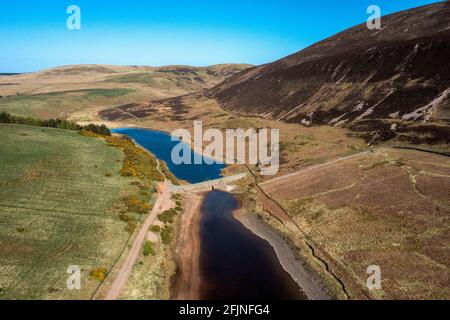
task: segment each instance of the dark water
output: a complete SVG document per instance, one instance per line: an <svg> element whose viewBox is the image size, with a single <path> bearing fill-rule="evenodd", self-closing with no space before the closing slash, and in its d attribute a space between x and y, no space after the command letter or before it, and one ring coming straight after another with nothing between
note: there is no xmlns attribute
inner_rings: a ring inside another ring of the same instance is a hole
<svg viewBox="0 0 450 320"><path fill-rule="evenodd" d="M148 150L152 153L159 159L165 162L172 173L178 178L186 181L190 183L197 183L209 180L217 179L222 177L221 170L226 166L223 164L217 164L209 165L203 164L199 165L191 164L192 165L187 164L175 165L171 159L172 150L179 142L175 141L171 141L171 136L167 133L160 131L136 128L122 128L111 130L112 132L126 135L136 141L140 145ZM194 156L194 152L191 152L191 160Z"/></svg>
<svg viewBox="0 0 450 320"><path fill-rule="evenodd" d="M292 278L280 265L275 252L268 242L255 235L243 226L232 216L232 212L239 207L238 200L231 194L219 191L213 191L207 194L201 208L201 214L200 239L201 243L200 266L202 281L200 298L209 300L226 299L238 299L242 300L255 299L274 299L278 300L307 299ZM193 183L220 178L224 165L219 164L211 165L174 165L171 160L172 149L178 142L171 142L171 136L164 132L145 129L133 129L114 129L113 132L127 135L167 164L172 173L178 178Z"/></svg>
<svg viewBox="0 0 450 320"><path fill-rule="evenodd" d="M283 300L306 299L305 295L301 292L298 286L291 277L280 265L275 252L268 242L253 234L232 216L232 212L239 207L239 202L234 196L228 193L219 191L213 191L207 194L201 208L202 217L200 229L201 249L200 264L202 279L201 298L209 300L226 299L268 299Z"/></svg>

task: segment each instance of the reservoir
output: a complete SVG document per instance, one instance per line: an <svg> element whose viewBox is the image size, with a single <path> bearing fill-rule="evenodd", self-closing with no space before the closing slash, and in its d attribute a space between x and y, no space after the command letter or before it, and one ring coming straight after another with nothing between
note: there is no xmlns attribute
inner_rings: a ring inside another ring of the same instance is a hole
<svg viewBox="0 0 450 320"><path fill-rule="evenodd" d="M233 217L232 212L239 208L239 202L232 194L220 191L211 191L206 196L201 208L202 216L200 230L201 249L200 264L202 279L200 298L208 300L227 300L232 299L245 300L252 299L265 300L269 299L280 300L307 299L297 284L292 278L281 266L274 250L269 243L255 235L246 228L237 220Z"/></svg>
<svg viewBox="0 0 450 320"><path fill-rule="evenodd" d="M121 128L111 130L111 132L125 135L131 138L138 144L152 153L159 159L165 162L172 173L179 179L193 184L209 180L217 179L222 177L221 171L225 168L225 164L216 163L211 165L201 164L185 164L177 165L172 162L172 149L181 142L177 141L171 141L171 135L165 132L161 131L137 128ZM193 150L191 153L191 160L194 156Z"/></svg>
<svg viewBox="0 0 450 320"><path fill-rule="evenodd" d="M242 300L257 299L294 300L307 298L294 280L282 267L279 262L275 251L268 242L255 235L234 218L233 212L241 206L237 197L229 193L220 191L212 191L205 194L201 207L200 230L200 259L199 264L201 281L200 290L200 298L205 300L236 299ZM173 142L169 134L153 129L113 129L112 132L126 135L134 140L164 162L176 177L190 183L197 183L222 177L221 170L226 166L222 164L204 165L176 165L172 163L171 158L172 149L178 142Z"/></svg>

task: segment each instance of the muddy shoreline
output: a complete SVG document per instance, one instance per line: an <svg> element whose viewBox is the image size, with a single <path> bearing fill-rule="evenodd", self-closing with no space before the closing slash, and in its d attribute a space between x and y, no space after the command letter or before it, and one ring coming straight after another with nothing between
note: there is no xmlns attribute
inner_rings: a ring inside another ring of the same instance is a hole
<svg viewBox="0 0 450 320"><path fill-rule="evenodd" d="M184 199L185 210L181 218L176 250L175 253L175 260L177 264L177 271L172 280L172 284L169 297L173 300L198 300L200 297L200 292L201 280L199 263L200 257L200 221L201 217L200 210L200 206L204 197L203 195L192 194L184 195Z"/></svg>

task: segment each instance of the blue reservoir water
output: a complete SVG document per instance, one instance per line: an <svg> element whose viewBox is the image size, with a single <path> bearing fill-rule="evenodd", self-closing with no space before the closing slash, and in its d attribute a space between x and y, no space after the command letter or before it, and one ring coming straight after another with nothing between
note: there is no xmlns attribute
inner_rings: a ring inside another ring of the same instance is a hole
<svg viewBox="0 0 450 320"><path fill-rule="evenodd" d="M221 170L225 168L225 164L215 163L211 165L203 164L183 164L177 165L172 162L172 151L175 146L181 142L171 141L171 135L165 132L147 129L137 128L121 128L111 130L112 132L125 135L133 139L140 145L148 150L158 158L166 163L170 171L179 179L184 180L190 183L197 183L209 180L217 179L222 177ZM191 150L191 160L194 156L194 152Z"/></svg>
<svg viewBox="0 0 450 320"><path fill-rule="evenodd" d="M292 278L281 266L274 250L269 243L250 232L240 222L234 218L233 213L240 205L238 199L232 194L219 191L211 191L205 195L201 208L199 273L202 280L199 294L200 298L205 300L228 299L248 300L253 299L265 299L285 300L306 299L305 295ZM151 152L159 159L164 161L175 176L190 183L196 183L222 177L221 170L226 166L222 164L203 164L199 165L189 164L175 165L171 159L172 150L179 142L171 140L171 136L164 132L146 129L129 128L111 130L112 132L126 135Z"/></svg>

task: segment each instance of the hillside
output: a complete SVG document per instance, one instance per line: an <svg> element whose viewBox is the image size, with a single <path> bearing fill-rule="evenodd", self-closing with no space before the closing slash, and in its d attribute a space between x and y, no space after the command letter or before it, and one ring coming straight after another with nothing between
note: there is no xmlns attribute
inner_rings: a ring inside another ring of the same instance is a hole
<svg viewBox="0 0 450 320"><path fill-rule="evenodd" d="M375 152L362 154L336 162L331 162L302 171L297 174L262 184L263 189L282 205L291 220L305 233L316 248L316 252L326 259L335 276L341 280L349 297L353 299L448 299L450 295L448 284L450 262L447 248L450 207L448 192L450 185L450 162L447 157L417 151L380 148ZM374 263L382 268L382 290L367 290L367 267ZM299 248L303 237L302 232L293 232L288 223L281 223L272 218L269 222Z"/></svg>
<svg viewBox="0 0 450 320"><path fill-rule="evenodd" d="M0 111L5 111L19 115L44 118L57 117L83 121L89 121L91 111L94 115L98 110L107 106L129 103L142 100L162 99L204 90L212 87L232 75L249 67L248 65L231 65L216 65L208 67L173 66L157 67L135 66L85 65L64 66L32 73L4 76L0 76Z"/></svg>
<svg viewBox="0 0 450 320"><path fill-rule="evenodd" d="M125 214L135 221L140 215L128 209L124 196L141 197L141 179L124 177L120 173L125 154L121 149L111 147L103 140L83 136L75 131L19 125L0 124L0 213L0 300L7 299L90 299L101 282L91 277L89 272L105 268L109 273L128 242L133 227L122 218ZM68 290L66 286L67 270L70 265L79 265L82 270L82 290Z"/></svg>
<svg viewBox="0 0 450 320"><path fill-rule="evenodd" d="M434 4L397 13L383 17L381 30L370 30L363 24L337 34L297 53L275 62L246 70L226 80L208 92L209 97L217 99L227 111L256 115L289 122L302 123L306 125L326 124L347 126L355 131L378 131L386 140L402 131L419 135L424 130L403 126L404 122L441 120L447 122L450 117L450 5L444 2ZM443 141L449 134L447 126L436 129L428 127L424 131L432 131L435 137L428 142ZM391 130L393 122L398 123ZM389 121L374 121L380 119Z"/></svg>

